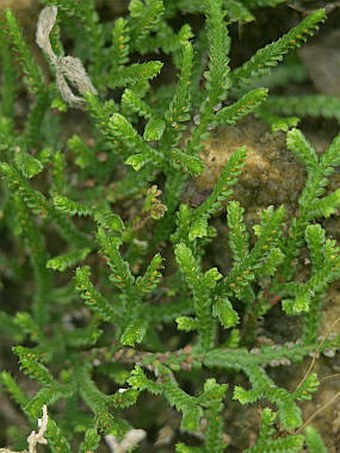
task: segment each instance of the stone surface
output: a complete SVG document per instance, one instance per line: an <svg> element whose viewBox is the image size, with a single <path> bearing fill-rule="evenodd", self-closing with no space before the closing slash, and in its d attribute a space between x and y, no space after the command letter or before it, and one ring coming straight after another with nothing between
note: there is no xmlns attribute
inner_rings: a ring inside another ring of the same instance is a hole
<svg viewBox="0 0 340 453"><path fill-rule="evenodd" d="M327 94L340 94L340 29L328 33L321 40L317 40L315 43L304 46L299 50L299 54L316 88L321 92Z"/></svg>
<svg viewBox="0 0 340 453"><path fill-rule="evenodd" d="M297 207L297 201L305 182L306 174L303 167L286 147L285 142L285 134L278 132L272 133L270 129L260 121L250 118L240 122L235 126L223 128L213 133L207 142L201 156L206 166L204 173L197 179L197 191L202 192L208 192L213 188L226 163L235 150L241 146L246 146L248 150L246 163L238 182L235 187L235 197L248 212L252 212L266 208L271 205L277 207L283 204L289 213L293 214Z"/></svg>

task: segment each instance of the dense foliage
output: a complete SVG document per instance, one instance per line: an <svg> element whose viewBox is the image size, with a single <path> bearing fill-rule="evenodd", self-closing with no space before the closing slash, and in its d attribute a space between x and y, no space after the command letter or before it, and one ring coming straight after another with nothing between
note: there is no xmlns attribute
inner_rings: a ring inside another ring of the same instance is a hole
<svg viewBox="0 0 340 453"><path fill-rule="evenodd" d="M7 10L0 29L1 69L0 139L2 187L0 220L4 250L0 255L3 283L16 288L0 309L1 333L12 345L23 372L35 383L28 393L6 369L1 375L1 388L20 406L33 430L45 406L49 407L46 436L49 451L66 453L70 451L89 452L102 448L104 440L121 443L122 452L132 448L128 436L141 440L132 428L149 428L142 418L156 418L164 408L160 399L180 413L181 424L176 435L176 452L217 452L228 450L228 427L223 423L229 394L240 405L252 405L262 409L258 438L247 452L300 452L304 446L312 453L326 451L322 439L314 427L305 428L299 402L311 398L319 383L315 373L308 373L293 392L276 384L269 371L272 365L292 366L314 353L337 346L337 338L318 340L324 294L340 272L338 247L318 221L334 214L340 203L340 191L326 192L330 177L340 162L340 135L319 155L297 127L299 118L308 115L340 119L340 100L326 95L270 96L269 88L277 76L275 69L288 52L301 46L326 19L323 9L313 12L283 36L257 51L252 57L234 70L230 64L229 23L252 21L254 8L284 3L278 0L205 0L130 0L128 15L101 24L93 0L43 0L37 27L37 42L46 58L46 72L34 55L12 11ZM306 169L307 177L295 216L288 217L284 206L267 206L251 232L244 218L244 208L232 192L247 160L247 146L238 147L225 165L214 188L197 207L185 200L186 189L205 169L200 155L206 141L217 128L234 125L250 114L287 134L287 147ZM282 320L294 317L300 319L298 342L257 346L258 325L280 303ZM210 246L215 240L229 242L231 267L226 274L211 263ZM205 19L195 32L188 23L173 27L181 12ZM26 448L26 434L13 427L9 437L12 449ZM222 215L229 235L220 238L212 220ZM295 67L282 62L286 83L295 78ZM307 256L310 265L302 280L300 272Z"/></svg>

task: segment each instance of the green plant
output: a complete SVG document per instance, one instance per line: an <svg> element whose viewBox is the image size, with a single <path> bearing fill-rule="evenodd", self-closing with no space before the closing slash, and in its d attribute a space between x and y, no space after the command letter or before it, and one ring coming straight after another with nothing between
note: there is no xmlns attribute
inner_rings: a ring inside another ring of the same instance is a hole
<svg viewBox="0 0 340 453"><path fill-rule="evenodd" d="M1 373L1 385L22 409L33 428L45 405L50 409L45 435L51 452L95 451L103 440L124 440L135 424L133 408L158 395L181 414L181 430L202 437L200 444L188 446L180 438L175 449L180 452L223 452L227 447L223 417L228 393L241 405L255 404L262 409L258 440L246 452L300 452L305 442L312 453L324 442L313 428L298 432L303 423L299 401L311 398L320 383L312 372L294 392L277 385L268 370L272 364L291 365L320 350L337 347L337 338L318 343L323 298L329 285L340 276L340 260L337 246L318 221L335 213L340 203L340 190L325 194L329 179L340 160L340 136L336 137L320 157L296 126L298 120L273 115L322 115L339 119L339 102L335 97L331 104L324 97L282 99L270 96L262 82L290 50L298 48L326 18L323 10L315 11L281 38L256 52L250 59L234 70L230 70L228 23L253 20L253 7L277 5L283 1L192 1L130 0L129 14L111 24L100 22L93 1L44 0L38 26L38 43L45 54L53 79L48 84L12 12L8 10L1 29L2 88L0 125L2 190L1 225L5 250L1 257L1 272L18 287L16 314L4 307L0 314L1 329L11 340L22 371L37 384L29 397L7 370ZM187 184L205 170L200 154L208 137L219 127L233 125L252 112L287 133L287 147L306 168L307 178L296 216L288 219L283 205L264 209L251 237L240 202L233 198L233 191L247 159L247 147L238 148L223 169L213 190L196 209L183 201ZM261 347L254 354L259 321L273 310L272 296L282 301L282 316L301 319L300 342ZM211 242L220 240L212 220L226 209L231 262L227 274L208 264L207 251ZM205 27L195 36L188 23L175 30L170 21L181 11L205 15ZM18 71L14 58L19 61L30 110L23 120L16 115ZM177 73L177 83L157 84L153 81L163 70L164 63L151 57L161 50ZM66 56L59 33L65 29L74 44L74 57ZM69 121L78 122L78 117L85 133L71 136L66 129ZM311 263L308 275L301 281L299 271L307 255ZM26 448L21 435L16 430L14 448ZM243 376L242 385L234 385L236 376ZM179 333L172 330L175 321Z"/></svg>

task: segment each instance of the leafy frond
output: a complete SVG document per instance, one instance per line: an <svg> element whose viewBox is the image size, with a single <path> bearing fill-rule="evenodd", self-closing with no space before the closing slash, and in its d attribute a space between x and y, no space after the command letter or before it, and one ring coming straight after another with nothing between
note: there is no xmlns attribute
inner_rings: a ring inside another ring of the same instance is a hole
<svg viewBox="0 0 340 453"><path fill-rule="evenodd" d="M177 169L178 168L185 170L185 172L196 176L202 173L204 169L204 165L201 159L197 156L193 156L186 153L180 150L175 148L169 153L170 161L173 167Z"/></svg>
<svg viewBox="0 0 340 453"><path fill-rule="evenodd" d="M2 386L6 388L7 392L9 393L11 397L19 406L24 407L29 402L29 398L28 397L16 382L12 375L8 372L6 371L2 371L0 375L1 382Z"/></svg>
<svg viewBox="0 0 340 453"><path fill-rule="evenodd" d="M207 31L209 46L209 71L206 73L207 87L211 103L212 99L216 103L225 99L230 84L229 79L229 62L228 55L230 43L230 40L227 34L226 24L224 20L225 15L225 11L223 11L222 0L207 0L205 9L207 24Z"/></svg>
<svg viewBox="0 0 340 453"><path fill-rule="evenodd" d="M245 255L249 253L249 235L246 231L246 229L243 218L244 210L237 201L232 201L228 204L227 211L227 218L229 230L229 245L232 251L234 261L240 261Z"/></svg>
<svg viewBox="0 0 340 453"><path fill-rule="evenodd" d="M23 333L30 336L32 340L36 341L38 340L42 340L43 336L39 325L38 324L29 313L25 312L17 312L14 321L15 325L21 329Z"/></svg>
<svg viewBox="0 0 340 453"><path fill-rule="evenodd" d="M129 26L127 20L121 17L116 20L113 27L112 32L112 39L109 56L112 62L112 71L118 71L128 62L129 50L129 43L130 39L129 30Z"/></svg>
<svg viewBox="0 0 340 453"><path fill-rule="evenodd" d="M263 441L263 442L258 441L254 447L249 448L245 451L248 453L283 453L299 453L303 447L304 439L304 435L290 435L283 438Z"/></svg>
<svg viewBox="0 0 340 453"><path fill-rule="evenodd" d="M188 446L185 444L181 442L180 442L176 444L176 452L179 453L202 453L204 452L204 448L200 447L196 447Z"/></svg>
<svg viewBox="0 0 340 453"><path fill-rule="evenodd" d="M213 315L218 318L220 322L225 328L229 328L233 327L239 323L239 316L237 312L233 307L231 302L226 297L220 298L219 297L214 301L213 308Z"/></svg>
<svg viewBox="0 0 340 453"><path fill-rule="evenodd" d="M6 163L0 163L0 170L3 175L6 179L10 187L14 191L18 190L23 200L28 207L36 214L47 214L47 203L45 198L42 193L34 189L30 186L25 178L21 175L17 169Z"/></svg>
<svg viewBox="0 0 340 453"><path fill-rule="evenodd" d="M265 75L282 60L284 55L291 49L300 47L303 42L318 29L319 24L325 20L325 11L321 9L306 17L303 21L278 40L257 51L251 58L240 67L234 70L230 75L233 90L241 88L256 79Z"/></svg>
<svg viewBox="0 0 340 453"><path fill-rule="evenodd" d="M321 94L312 94L310 95L288 96L271 96L268 100L263 109L264 111L275 115L279 115L303 117L308 117L317 118L322 117L328 119L335 119L340 121L340 100L335 96L329 96Z"/></svg>
<svg viewBox="0 0 340 453"><path fill-rule="evenodd" d="M79 391L83 399L94 413L96 418L96 425L101 432L106 433L113 431L121 434L125 431L127 426L118 419L116 419L109 409L109 406L111 402L111 398L100 390L92 379L89 371L85 366L80 366L76 371L76 377L79 388Z"/></svg>
<svg viewBox="0 0 340 453"><path fill-rule="evenodd" d="M181 70L175 92L166 111L165 110L164 118L167 123L167 127L162 142L162 146L172 147L176 145L180 136L180 132L183 128L183 123L188 121L190 118L191 96L191 81L193 66L193 47L190 41L186 41L180 46L182 47L181 64Z"/></svg>
<svg viewBox="0 0 340 453"><path fill-rule="evenodd" d="M294 269L292 266L292 261L297 255L304 242L304 237L306 228L311 221L321 215L329 216L335 212L339 205L339 194L337 190L326 197L320 198L324 193L329 180L328 179L334 172L334 166L340 162L339 156L340 142L338 135L332 143L322 155L317 160L315 152L311 146L297 130L293 129L287 133L287 145L290 149L307 167L308 175L305 187L299 199L300 211L299 217L293 219L289 231L289 239L286 244L284 252L286 256L283 271L284 277L292 276Z"/></svg>
<svg viewBox="0 0 340 453"><path fill-rule="evenodd" d="M134 170L138 171L145 165L148 163L157 164L155 163L161 164L164 158L160 152L149 146L137 132L129 121L125 117L117 113L112 115L109 121L109 126L115 138L121 142L129 151L130 156L125 161L127 164L132 166Z"/></svg>
<svg viewBox="0 0 340 453"><path fill-rule="evenodd" d="M96 10L96 5L94 0L84 0L77 8L77 13L81 19L88 42L89 57L91 62L90 71L93 74L95 81L99 80L105 64L105 55L103 51L104 39L103 27L99 20L99 16Z"/></svg>
<svg viewBox="0 0 340 453"><path fill-rule="evenodd" d="M16 319L11 316L3 311L0 311L0 319L1 333L1 337L4 337L13 338L13 340L19 342L23 340L24 336L25 335L23 331L19 330L16 321Z"/></svg>
<svg viewBox="0 0 340 453"><path fill-rule="evenodd" d="M55 387L57 386L46 386L39 390L30 400L25 407L25 411L30 414L34 418L39 416L41 412L41 408L45 405L51 405L57 402L63 395L60 390Z"/></svg>
<svg viewBox="0 0 340 453"><path fill-rule="evenodd" d="M205 436L205 447L207 451L213 451L221 453L225 450L225 443L223 437L223 420L221 413L223 406L222 402L228 387L226 384L218 384L214 378L206 380L203 393L199 396L200 404L207 408L205 411L205 415L207 419L207 424L208 424Z"/></svg>
<svg viewBox="0 0 340 453"><path fill-rule="evenodd" d="M162 393L162 387L159 383L155 382L150 379L148 379L143 370L140 366L136 365L134 369L131 372L129 377L128 382L131 386L133 388L139 391L148 390L151 394L158 395Z"/></svg>
<svg viewBox="0 0 340 453"><path fill-rule="evenodd" d="M244 3L244 2L236 0L232 0L228 2L224 2L226 8L227 14L231 22L236 22L245 23L252 22L255 18L251 12Z"/></svg>
<svg viewBox="0 0 340 453"><path fill-rule="evenodd" d="M313 148L301 132L297 129L293 129L287 136L287 146L292 153L302 162L309 171L313 171L316 167L318 162L317 154Z"/></svg>
<svg viewBox="0 0 340 453"><path fill-rule="evenodd" d="M129 66L124 66L117 75L115 72L108 80L108 84L111 89L128 86L136 89L145 88L146 83L151 80L155 78L160 72L164 64L160 61L155 60L144 63L136 63Z"/></svg>
<svg viewBox="0 0 340 453"><path fill-rule="evenodd" d="M312 398L312 393L314 393L317 391L320 384L316 373L313 373L309 375L308 376L297 389L294 393L294 397L298 400L311 400Z"/></svg>
<svg viewBox="0 0 340 453"><path fill-rule="evenodd" d="M227 29L225 19L225 12L222 4L222 0L210 0L206 2L204 10L206 17L206 26L209 50L209 67L205 74L206 84L206 100L201 104L199 123L192 133L192 138L189 147L190 153L194 154L200 151L202 146L201 141L207 137L208 127L214 113L214 108L222 101L226 99L231 82L229 76L229 58L230 40Z"/></svg>
<svg viewBox="0 0 340 453"><path fill-rule="evenodd" d="M89 268L84 266L85 267L78 267L75 274L76 288L79 292L82 298L90 309L95 313L97 313L99 317L106 321L114 322L117 318L117 311L114 307L94 286L90 279L90 273Z"/></svg>
<svg viewBox="0 0 340 453"><path fill-rule="evenodd" d="M39 91L36 95L35 101L31 108L26 124L26 131L25 129L27 146L32 147L37 146L39 139L41 131L41 125L43 121L45 114L48 110L50 101L48 92Z"/></svg>
<svg viewBox="0 0 340 453"><path fill-rule="evenodd" d="M288 313L295 314L303 312L309 312L313 303L316 304L314 308L318 307L320 309L316 303L315 299L320 297L325 293L328 283L337 279L340 274L339 267L340 260L339 253L339 248L335 245L335 241L328 239L325 241L324 233L320 225L308 225L305 232L306 240L311 252L313 271L309 280L301 285L293 284L287 284L286 289L288 295L295 296L295 299L288 299L283 301L283 307Z"/></svg>
<svg viewBox="0 0 340 453"><path fill-rule="evenodd" d="M40 160L29 154L27 152L25 149L19 149L15 156L15 163L22 173L26 178L32 178L38 174L43 170L43 166Z"/></svg>
<svg viewBox="0 0 340 453"><path fill-rule="evenodd" d="M102 228L98 230L97 238L102 251L112 272L112 279L116 284L116 285L122 289L127 288L132 288L134 284L135 280L130 270L129 264L124 260L119 251L119 242L108 236L108 235Z"/></svg>
<svg viewBox="0 0 340 453"><path fill-rule="evenodd" d="M192 214L192 223L189 234L189 238L191 241L199 237L203 237L207 235L207 225L209 218L216 214L222 207L224 202L228 199L233 192L231 187L235 185L245 163L246 155L246 148L244 147L236 150L230 158L223 170L221 175L216 184L212 192L209 196Z"/></svg>
<svg viewBox="0 0 340 453"><path fill-rule="evenodd" d="M176 259L188 285L192 289L194 297L194 305L199 327L199 331L203 348L211 348L214 342L215 330L214 322L212 318L211 303L211 292L214 288L221 275L216 268L212 268L204 273L200 271L197 261L193 254L191 249L184 244L181 243L176 246L175 251Z"/></svg>
<svg viewBox="0 0 340 453"><path fill-rule="evenodd" d="M258 239L250 252L243 255L242 259L236 263L229 274L228 274L220 285L219 292L221 294L225 293L227 295L233 293L241 300L246 301L243 296L245 290L251 283L255 279L255 275L261 274L261 269L264 264L268 268L277 266L280 262L276 254L270 254L269 249L277 244L280 238L280 229L284 219L285 212L282 206L275 211L270 208L263 212L261 222L256 227Z"/></svg>
<svg viewBox="0 0 340 453"><path fill-rule="evenodd" d="M261 414L261 418L259 435L259 439L265 439L263 440L270 438L275 432L274 424L277 416L276 415L270 408L264 408Z"/></svg>
<svg viewBox="0 0 340 453"><path fill-rule="evenodd" d="M177 328L182 331L189 332L195 330L197 330L199 325L197 319L187 316L181 316L177 318L176 317Z"/></svg>
<svg viewBox="0 0 340 453"><path fill-rule="evenodd" d="M268 7L274 7L284 2L286 0L244 0L244 2L249 8Z"/></svg>
<svg viewBox="0 0 340 453"><path fill-rule="evenodd" d="M42 73L34 58L30 49L24 37L21 29L15 16L11 10L7 8L6 12L6 16L9 34L14 47L18 54L19 59L25 75L25 81L30 92L34 94L45 93L45 84Z"/></svg>
<svg viewBox="0 0 340 453"><path fill-rule="evenodd" d="M322 438L316 429L317 428L311 427L313 426L309 426L305 428L306 436L306 442L308 449L309 453L327 453L327 449L322 439Z"/></svg>
<svg viewBox="0 0 340 453"><path fill-rule="evenodd" d="M146 333L146 321L145 317L138 316L137 308L135 313L130 317L132 318L127 325L120 338L121 343L126 346L133 346L137 343L141 343Z"/></svg>
<svg viewBox="0 0 340 453"><path fill-rule="evenodd" d="M340 155L339 151L340 147L340 135L337 135L334 139L330 145L326 150L324 154L320 157L320 161L321 167L325 172L326 175L329 176L335 171L334 168L335 166L339 165L340 161Z"/></svg>
<svg viewBox="0 0 340 453"><path fill-rule="evenodd" d="M83 203L74 201L65 196L61 195L56 195L53 200L55 208L59 211L74 216L76 215L81 217L86 216L92 217L95 222L100 226L112 232L121 231L124 227L123 221L121 219L117 214L112 213L110 209L106 205L95 207L91 206L88 204Z"/></svg>
<svg viewBox="0 0 340 453"><path fill-rule="evenodd" d="M62 255L60 255L49 260L46 265L49 269L57 270L62 272L71 267L79 263L79 261L83 261L91 251L88 247L83 249L78 249L74 250Z"/></svg>
<svg viewBox="0 0 340 453"><path fill-rule="evenodd" d="M158 252L152 259L145 272L143 276L136 279L136 287L142 292L147 294L153 291L157 286L159 282L162 277L160 270L162 268L162 264L163 260L162 256Z"/></svg>
<svg viewBox="0 0 340 453"><path fill-rule="evenodd" d="M66 453L71 453L71 447L68 440L65 436L62 431L53 419L49 415L48 423L48 427L46 437L50 446L56 451L62 451Z"/></svg>
<svg viewBox="0 0 340 453"><path fill-rule="evenodd" d="M13 56L11 54L10 48L9 44L6 39L5 27L0 27L0 54L2 69L2 76L0 89L1 103L0 111L2 116L9 118L13 118L15 112L14 107L16 99L17 93L17 71L15 67Z"/></svg>
<svg viewBox="0 0 340 453"><path fill-rule="evenodd" d="M115 408L126 408L131 406L135 404L137 399L139 395L139 392L134 389L119 389L116 393L112 395L112 403Z"/></svg>
<svg viewBox="0 0 340 453"><path fill-rule="evenodd" d="M90 451L94 451L98 448L100 443L101 437L98 433L97 429L93 428L88 428L85 433L83 442L80 444L79 449L79 453L85 453Z"/></svg>
<svg viewBox="0 0 340 453"><path fill-rule="evenodd" d="M242 96L239 100L235 102L231 105L224 107L217 112L215 116L214 121L219 125L232 125L245 116L255 111L266 101L268 94L268 90L264 88L259 88L250 91Z"/></svg>
<svg viewBox="0 0 340 453"><path fill-rule="evenodd" d="M27 375L36 380L40 383L44 385L50 385L56 387L56 381L45 366L39 362L39 354L34 353L28 348L20 346L14 347L14 352L18 355L21 367Z"/></svg>
<svg viewBox="0 0 340 453"><path fill-rule="evenodd" d="M182 421L182 428L189 431L193 431L197 430L199 426L199 422L203 414L203 411L198 402L195 398L189 395L179 387L177 383L170 378L171 377L164 376L164 395L168 402L183 414Z"/></svg>
<svg viewBox="0 0 340 453"><path fill-rule="evenodd" d="M144 3L140 0L132 0L129 5L130 17L130 24L131 34L135 47L139 49L142 48L143 41L149 33L156 30L161 17L164 13L164 6L162 0L146 0Z"/></svg>
<svg viewBox="0 0 340 453"><path fill-rule="evenodd" d="M145 102L141 98L140 93L137 92L131 89L127 88L124 92L122 96L122 111L130 113L132 112L137 114L141 117L148 118L152 117L153 113L153 109Z"/></svg>

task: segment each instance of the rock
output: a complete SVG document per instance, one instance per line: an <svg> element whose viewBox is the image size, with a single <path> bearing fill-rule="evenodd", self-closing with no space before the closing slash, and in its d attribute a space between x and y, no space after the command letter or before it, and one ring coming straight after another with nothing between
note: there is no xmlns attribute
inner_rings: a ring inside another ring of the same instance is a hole
<svg viewBox="0 0 340 453"><path fill-rule="evenodd" d="M287 149L285 143L285 134L278 132L273 133L268 127L258 120L249 118L240 122L235 126L223 128L215 132L207 142L201 156L207 168L198 179L196 185L196 191L204 193L210 191L214 186L226 163L234 151L239 147L245 145L248 150L248 156L240 178L234 189L235 197L248 213L261 210L271 205L277 207L283 204L290 215L294 214L297 208L297 201L306 180L306 174L304 168Z"/></svg>
<svg viewBox="0 0 340 453"><path fill-rule="evenodd" d="M317 40L315 43L304 46L300 49L299 54L315 86L321 93L330 94L340 94L340 53L339 49L340 37L340 29L328 33L322 40Z"/></svg>

